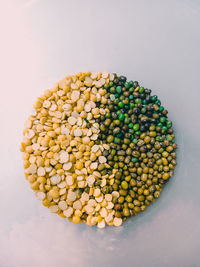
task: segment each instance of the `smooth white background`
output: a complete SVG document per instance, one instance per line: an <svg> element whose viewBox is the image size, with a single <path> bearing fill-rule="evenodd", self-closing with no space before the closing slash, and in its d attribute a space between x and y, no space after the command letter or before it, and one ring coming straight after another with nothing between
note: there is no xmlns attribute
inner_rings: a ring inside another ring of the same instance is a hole
<svg viewBox="0 0 200 267"><path fill-rule="evenodd" d="M151 0L131 1L111 0L75 0L29 0L0 0L0 7L0 97L0 164L1 168L0 179L0 267L36 267L73 266L94 267L103 266L196 267L200 266L200 256L199 252L200 242L200 177L199 173L200 149L199 133L200 129L200 74L200 0L176 0L161 1ZM24 177L23 168L19 147L22 136L23 125L37 96L67 74L86 70L115 72L125 75L130 79L137 80L144 86L152 89L169 111L169 117L174 123L178 146L178 165L174 176L165 188L159 200L144 213L131 219L120 228L109 227L102 230L84 225L74 225L52 214L37 201Z"/></svg>

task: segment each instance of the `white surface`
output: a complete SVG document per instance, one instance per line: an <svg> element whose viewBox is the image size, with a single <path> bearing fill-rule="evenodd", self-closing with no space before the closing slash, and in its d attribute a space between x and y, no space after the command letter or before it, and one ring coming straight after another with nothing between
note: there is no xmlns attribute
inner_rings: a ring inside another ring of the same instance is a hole
<svg viewBox="0 0 200 267"><path fill-rule="evenodd" d="M0 267L28 267L101 266L196 267L200 266L200 229L199 225L200 215L200 177L199 173L200 145L200 111L200 77L199 73L200 65L200 1L179 0L163 1L124 1L115 0L88 1L18 0L1 1L0 16L1 47L0 52L1 89L0 120L1 133L0 144L1 179L0 194ZM30 111L35 98L65 75L89 69L96 72L105 70L125 75L140 82L146 87L151 88L169 110L169 116L174 123L178 146L178 165L174 176L163 192L160 199L144 213L131 219L120 228L107 228L102 230L84 225L74 225L52 214L37 201L24 177L19 145L22 138L23 124Z"/></svg>

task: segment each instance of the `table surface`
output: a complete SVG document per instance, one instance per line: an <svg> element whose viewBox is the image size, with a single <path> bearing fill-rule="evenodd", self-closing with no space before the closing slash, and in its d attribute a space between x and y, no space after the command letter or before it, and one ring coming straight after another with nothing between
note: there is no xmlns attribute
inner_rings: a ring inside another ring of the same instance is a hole
<svg viewBox="0 0 200 267"><path fill-rule="evenodd" d="M200 157L200 88L200 52L200 0L138 1L104 0L98 1L86 0L82 1L24 0L8 0L1 4L0 18L1 46L0 52L1 88L0 120L1 130L0 146L1 150L0 157L1 166L0 207L1 212L0 229L0 267L28 267L103 266L194 267L200 266L200 224L200 189L199 161ZM109 227L101 229L84 225L75 225L49 212L35 197L24 177L22 160L19 148L25 120L29 114L34 101L44 90L53 86L56 81L68 74L86 70L115 72L126 76L130 79L137 80L144 86L152 89L169 111L169 118L173 121L178 145L178 164L175 174L163 191L160 199L149 207L146 212L130 219L119 228Z"/></svg>

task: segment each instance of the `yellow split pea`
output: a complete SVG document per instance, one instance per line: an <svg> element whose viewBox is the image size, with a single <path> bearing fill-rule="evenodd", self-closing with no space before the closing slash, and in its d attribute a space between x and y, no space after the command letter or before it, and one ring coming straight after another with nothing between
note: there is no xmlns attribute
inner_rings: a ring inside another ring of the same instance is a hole
<svg viewBox="0 0 200 267"><path fill-rule="evenodd" d="M21 150L23 153L24 166L26 178L29 182L31 187L35 192L38 199L42 201L43 205L49 208L52 213L56 213L62 217L66 218L75 223L85 222L90 225L96 225L101 228L107 224L118 226L122 224L122 219L115 216L114 204L112 202L112 195L102 193L101 188L107 184L112 183L113 178L110 180L109 176L101 177L101 173L97 171L98 165L103 163L108 169L109 165L106 162L106 158L102 155L104 150L108 150L110 145L101 143L97 145L95 142L98 138L99 130L99 125L96 120L101 114L105 114L106 110L97 106L97 102L104 104L108 102L105 96L106 90L102 87L114 79L114 75L106 72L99 73L81 72L74 75L69 75L60 81L51 90L46 90L42 96L38 98L34 105L34 111L25 123L24 138L21 144ZM95 186L96 180L101 181L100 186ZM165 160L166 155L162 155ZM120 196L118 194L115 199Z"/></svg>

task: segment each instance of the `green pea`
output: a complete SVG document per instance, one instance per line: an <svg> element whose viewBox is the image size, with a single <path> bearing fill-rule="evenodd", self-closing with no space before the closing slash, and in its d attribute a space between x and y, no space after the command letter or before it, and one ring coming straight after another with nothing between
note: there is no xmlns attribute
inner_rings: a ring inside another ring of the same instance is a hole
<svg viewBox="0 0 200 267"><path fill-rule="evenodd" d="M132 197L128 195L125 199L126 199L127 202L132 202Z"/></svg>
<svg viewBox="0 0 200 267"><path fill-rule="evenodd" d="M115 173L115 177L116 179L120 179L122 175L122 172L119 171Z"/></svg>
<svg viewBox="0 0 200 267"><path fill-rule="evenodd" d="M150 131L149 134L149 136L154 137L156 136L156 132L154 131Z"/></svg>
<svg viewBox="0 0 200 267"><path fill-rule="evenodd" d="M138 194L141 195L143 194L143 189L141 188L138 189Z"/></svg>
<svg viewBox="0 0 200 267"><path fill-rule="evenodd" d="M134 103L130 103L129 106L131 110L134 106Z"/></svg>
<svg viewBox="0 0 200 267"><path fill-rule="evenodd" d="M162 154L162 156L166 158L167 156L168 158L169 153L166 151L165 150Z"/></svg>
<svg viewBox="0 0 200 267"><path fill-rule="evenodd" d="M131 140L134 140L134 136L135 135L131 134ZM131 130L133 130L132 128ZM132 133L134 133L133 131ZM129 130L130 130L130 129L129 128Z"/></svg>
<svg viewBox="0 0 200 267"><path fill-rule="evenodd" d="M124 201L124 197L122 196L121 195L118 199L118 203L122 204Z"/></svg>
<svg viewBox="0 0 200 267"><path fill-rule="evenodd" d="M124 138L123 142L125 143L123 144L130 144L130 139L128 138Z"/></svg>
<svg viewBox="0 0 200 267"><path fill-rule="evenodd" d="M114 143L119 144L120 142L120 138L116 137L114 139Z"/></svg>
<svg viewBox="0 0 200 267"><path fill-rule="evenodd" d="M116 89L116 91L119 95L122 91L122 87L121 86L117 86Z"/></svg>
<svg viewBox="0 0 200 267"><path fill-rule="evenodd" d="M113 82L111 80L108 85L110 87L114 86L113 85Z"/></svg>
<svg viewBox="0 0 200 267"><path fill-rule="evenodd" d="M127 195L127 191L125 190L121 190L123 189L119 190L119 194L123 196L126 196Z"/></svg>
<svg viewBox="0 0 200 267"><path fill-rule="evenodd" d="M167 128L171 128L172 126L172 122L169 120L168 119L166 123L167 127Z"/></svg>
<svg viewBox="0 0 200 267"><path fill-rule="evenodd" d="M129 83L127 82L123 85L127 88L129 88Z"/></svg>
<svg viewBox="0 0 200 267"><path fill-rule="evenodd" d="M165 109L164 108L163 106L160 106L159 109L161 112Z"/></svg>
<svg viewBox="0 0 200 267"><path fill-rule="evenodd" d="M135 99L135 103L142 103L142 100L140 98L136 98L138 99Z"/></svg>
<svg viewBox="0 0 200 267"><path fill-rule="evenodd" d="M130 95L129 98L131 100L133 100L134 96L132 95Z"/></svg>
<svg viewBox="0 0 200 267"><path fill-rule="evenodd" d="M118 107L123 108L124 106L125 105L121 102L119 102L118 105Z"/></svg>
<svg viewBox="0 0 200 267"><path fill-rule="evenodd" d="M132 157L131 161L134 163L138 161L138 160L136 157Z"/></svg>
<svg viewBox="0 0 200 267"><path fill-rule="evenodd" d="M157 99L157 96L155 95L151 97L151 99L154 103Z"/></svg>
<svg viewBox="0 0 200 267"><path fill-rule="evenodd" d="M123 211L123 215L127 217L130 215L129 209L128 208L124 208Z"/></svg>
<svg viewBox="0 0 200 267"><path fill-rule="evenodd" d="M135 206L140 206L140 201L139 201L135 199L133 202Z"/></svg>
<svg viewBox="0 0 200 267"><path fill-rule="evenodd" d="M136 181L133 179L131 179L130 182L130 184L132 187L136 185Z"/></svg>
<svg viewBox="0 0 200 267"><path fill-rule="evenodd" d="M145 196L149 195L149 190L145 189L143 193Z"/></svg>
<svg viewBox="0 0 200 267"><path fill-rule="evenodd" d="M141 113L144 113L142 114L146 113L146 108L142 108L141 111Z"/></svg>
<svg viewBox="0 0 200 267"><path fill-rule="evenodd" d="M144 139L144 141L145 143L149 143L151 139L149 136L146 136Z"/></svg>
<svg viewBox="0 0 200 267"><path fill-rule="evenodd" d="M110 89L110 93L114 94L116 90L115 91L115 87L111 87Z"/></svg>
<svg viewBox="0 0 200 267"><path fill-rule="evenodd" d="M121 131L119 127L116 127L115 129L114 127L113 134L116 135L119 133L121 132L119 131ZM117 123L116 125L118 125ZM114 121L114 123L115 123L115 122Z"/></svg>
<svg viewBox="0 0 200 267"><path fill-rule="evenodd" d="M163 123L166 121L166 117L160 117L160 122Z"/></svg>
<svg viewBox="0 0 200 267"><path fill-rule="evenodd" d="M133 143L136 144L138 143L138 141L135 137L135 139L133 139Z"/></svg>
<svg viewBox="0 0 200 267"><path fill-rule="evenodd" d="M134 124L133 127L134 131L138 131L139 129L139 124Z"/></svg>
<svg viewBox="0 0 200 267"><path fill-rule="evenodd" d="M130 87L129 90L129 92L134 92L134 88L132 87Z"/></svg>
<svg viewBox="0 0 200 267"><path fill-rule="evenodd" d="M171 140L173 139L171 135L167 135L166 137L169 141L173 141Z"/></svg>
<svg viewBox="0 0 200 267"><path fill-rule="evenodd" d="M118 116L118 119L121 121L123 121L125 117L126 116L122 113L121 112Z"/></svg>
<svg viewBox="0 0 200 267"><path fill-rule="evenodd" d="M113 169L118 169L118 163L116 162L113 167L115 168Z"/></svg>
<svg viewBox="0 0 200 267"><path fill-rule="evenodd" d="M120 121L118 120L114 120L113 122L115 125L119 125L120 123Z"/></svg>
<svg viewBox="0 0 200 267"><path fill-rule="evenodd" d="M113 190L116 191L118 190L118 186L115 182L112 186Z"/></svg>
<svg viewBox="0 0 200 267"><path fill-rule="evenodd" d="M111 155L115 156L114 155L116 154L116 150L114 149L111 150Z"/></svg>
<svg viewBox="0 0 200 267"><path fill-rule="evenodd" d="M168 153L169 152L173 151L173 147L172 146L168 146L166 149Z"/></svg>
<svg viewBox="0 0 200 267"><path fill-rule="evenodd" d="M106 128L102 123L100 126L100 130L103 131L107 130L106 129Z"/></svg>
<svg viewBox="0 0 200 267"><path fill-rule="evenodd" d="M114 98L119 98L119 94L116 93L114 96L116 97Z"/></svg>
<svg viewBox="0 0 200 267"><path fill-rule="evenodd" d="M140 207L141 211L145 211L146 210L146 206L144 205L143 205Z"/></svg>
<svg viewBox="0 0 200 267"><path fill-rule="evenodd" d="M121 132L120 131L117 135L118 138L122 138L123 137L123 133Z"/></svg>
<svg viewBox="0 0 200 267"><path fill-rule="evenodd" d="M129 202L128 204L128 208L133 209L134 209L134 204Z"/></svg>
<svg viewBox="0 0 200 267"><path fill-rule="evenodd" d="M128 127L132 129L133 127L133 123L129 123L128 126Z"/></svg>
<svg viewBox="0 0 200 267"><path fill-rule="evenodd" d="M111 122L111 120L109 118L104 121L105 126L109 126Z"/></svg>
<svg viewBox="0 0 200 267"><path fill-rule="evenodd" d="M131 179L131 176L129 175L130 176L126 176L125 179L128 183Z"/></svg>
<svg viewBox="0 0 200 267"><path fill-rule="evenodd" d="M144 87L140 87L139 92L140 93L142 93L144 91Z"/></svg>
<svg viewBox="0 0 200 267"><path fill-rule="evenodd" d="M159 106L161 105L161 102L158 98L155 103Z"/></svg>
<svg viewBox="0 0 200 267"><path fill-rule="evenodd" d="M151 125L149 128L150 131L154 131L155 129L155 125Z"/></svg>
<svg viewBox="0 0 200 267"><path fill-rule="evenodd" d="M109 143L113 142L114 138L112 135L109 135L107 138L107 142Z"/></svg>
<svg viewBox="0 0 200 267"><path fill-rule="evenodd" d="M118 105L119 101L120 103L119 99L114 99L113 102L115 105Z"/></svg>
<svg viewBox="0 0 200 267"><path fill-rule="evenodd" d="M125 181L124 180L121 184L122 188L126 190L127 188L128 190L128 183Z"/></svg>
<svg viewBox="0 0 200 267"><path fill-rule="evenodd" d="M135 133L138 135L142 134L141 133L141 131L136 131Z"/></svg>
<svg viewBox="0 0 200 267"><path fill-rule="evenodd" d="M124 123L128 124L129 123L129 119L130 118L126 117L125 116Z"/></svg>
<svg viewBox="0 0 200 267"><path fill-rule="evenodd" d="M132 134L134 133L134 130L130 128L129 128L128 132Z"/></svg>
<svg viewBox="0 0 200 267"><path fill-rule="evenodd" d="M159 191L155 191L154 194L154 195L155 198L159 198L160 196L160 192Z"/></svg>
<svg viewBox="0 0 200 267"><path fill-rule="evenodd" d="M128 86L131 87L133 87L133 83L134 84L132 80L128 82Z"/></svg>
<svg viewBox="0 0 200 267"><path fill-rule="evenodd" d="M163 125L161 122L157 124L158 127L162 127Z"/></svg>

